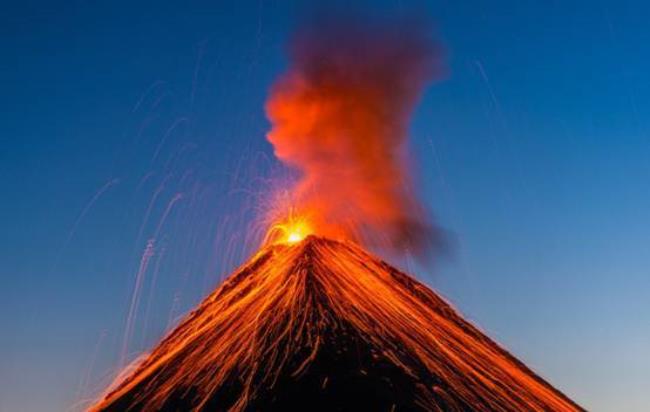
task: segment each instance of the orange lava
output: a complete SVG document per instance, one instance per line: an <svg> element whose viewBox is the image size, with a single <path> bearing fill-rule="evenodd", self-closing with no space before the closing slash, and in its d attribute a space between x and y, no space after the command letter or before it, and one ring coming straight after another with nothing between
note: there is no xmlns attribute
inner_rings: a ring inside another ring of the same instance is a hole
<svg viewBox="0 0 650 412"><path fill-rule="evenodd" d="M310 236L292 244L290 233L286 242L267 245L216 290L149 354L130 376L119 382L109 394L90 410L97 411L126 410L159 410L177 398L185 399L187 410L216 410L244 411L262 392L271 391L281 376L301 376L319 356L327 334L336 337L340 330L352 331L366 345L373 348L378 360L389 363L417 382L438 382L416 385L417 410L430 411L457 410L510 411L577 411L582 409L463 319L445 302L427 287L368 253L352 242L341 242ZM226 386L236 389L227 404L216 401Z"/></svg>
<svg viewBox="0 0 650 412"><path fill-rule="evenodd" d="M296 216L292 213L289 213L288 217L280 222L273 224L267 232L265 239L264 244L275 243L296 243L301 241L310 235L314 234L316 230L313 223L309 221L307 217L303 216Z"/></svg>

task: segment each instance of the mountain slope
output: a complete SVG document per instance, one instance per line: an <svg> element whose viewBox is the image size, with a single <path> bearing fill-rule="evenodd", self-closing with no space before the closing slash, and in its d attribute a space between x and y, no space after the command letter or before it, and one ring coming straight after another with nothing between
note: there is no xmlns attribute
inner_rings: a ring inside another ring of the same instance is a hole
<svg viewBox="0 0 650 412"><path fill-rule="evenodd" d="M427 287L354 245L311 236L297 244L271 246L263 249L213 293L153 350L144 362L92 409L98 411L145 410L250 411L298 410L321 411L343 410L358 411L527 411L538 410L571 411L582 409L465 321L446 303Z"/></svg>

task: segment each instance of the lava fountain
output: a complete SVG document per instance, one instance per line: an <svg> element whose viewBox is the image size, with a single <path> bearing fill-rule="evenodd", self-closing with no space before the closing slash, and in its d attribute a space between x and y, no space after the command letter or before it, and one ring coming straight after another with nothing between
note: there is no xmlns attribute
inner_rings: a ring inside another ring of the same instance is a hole
<svg viewBox="0 0 650 412"><path fill-rule="evenodd" d="M263 247L200 304L123 379L119 379L91 411L525 411L578 411L582 409L469 323L428 287L365 250L362 245L377 245L396 251L430 254L438 236L424 207L415 195L405 145L409 117L425 86L440 74L439 49L421 26L412 22L356 24L323 21L299 32L291 50L291 66L273 87L266 109L273 127L268 136L278 158L300 174L290 192L291 206L276 213Z"/></svg>

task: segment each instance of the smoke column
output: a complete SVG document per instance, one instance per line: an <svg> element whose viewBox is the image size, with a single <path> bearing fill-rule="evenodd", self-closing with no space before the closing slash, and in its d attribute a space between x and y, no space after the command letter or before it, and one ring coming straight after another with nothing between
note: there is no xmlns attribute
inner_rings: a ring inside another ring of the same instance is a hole
<svg viewBox="0 0 650 412"><path fill-rule="evenodd" d="M409 159L407 151L408 126L411 115L426 86L442 74L440 48L432 39L426 25L416 21L343 20L327 18L314 21L310 26L296 32L290 46L290 66L272 87L266 108L272 127L267 137L274 147L276 156L284 163L298 171L301 176L291 192L292 201L299 213L306 215L319 234L352 238L400 250L407 248L416 253L426 252L433 246L437 237L425 208L414 194L414 181L409 169Z"/></svg>

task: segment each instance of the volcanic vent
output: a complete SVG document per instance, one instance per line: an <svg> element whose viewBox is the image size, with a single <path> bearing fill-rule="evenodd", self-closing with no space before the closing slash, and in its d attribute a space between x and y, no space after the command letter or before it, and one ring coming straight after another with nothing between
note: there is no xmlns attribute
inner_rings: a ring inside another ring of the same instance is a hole
<svg viewBox="0 0 650 412"><path fill-rule="evenodd" d="M524 411L574 411L582 409L465 321L446 303L427 287L368 253L352 242L341 242L310 236L300 242L266 246L215 291L150 353L135 371L94 407L94 411L154 410L177 411Z"/></svg>

